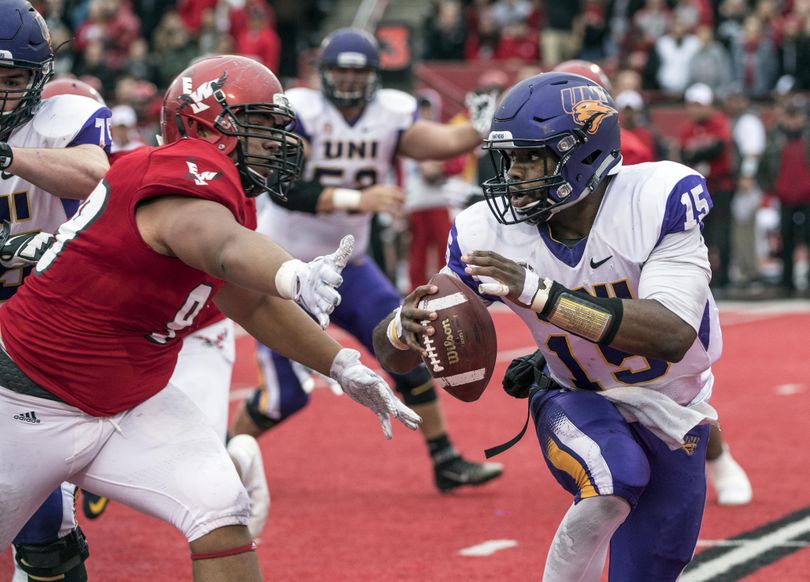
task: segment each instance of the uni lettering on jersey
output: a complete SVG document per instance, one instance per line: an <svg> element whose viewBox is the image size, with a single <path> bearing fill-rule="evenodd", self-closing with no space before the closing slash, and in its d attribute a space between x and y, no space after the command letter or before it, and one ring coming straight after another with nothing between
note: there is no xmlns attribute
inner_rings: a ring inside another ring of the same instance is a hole
<svg viewBox="0 0 810 582"><path fill-rule="evenodd" d="M328 140L324 142L323 158L328 159L335 159L346 158L350 160L355 159L372 159L377 157L379 148L379 144L377 140L356 142L350 141L332 141Z"/></svg>

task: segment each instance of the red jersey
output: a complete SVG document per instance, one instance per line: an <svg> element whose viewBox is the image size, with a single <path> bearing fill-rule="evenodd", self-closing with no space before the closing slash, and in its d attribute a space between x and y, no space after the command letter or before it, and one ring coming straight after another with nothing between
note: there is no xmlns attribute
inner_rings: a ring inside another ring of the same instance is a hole
<svg viewBox="0 0 810 582"><path fill-rule="evenodd" d="M136 406L164 388L173 373L183 338L197 328L196 317L224 282L177 260L160 254L143 242L134 220L138 202L158 196L173 195L190 196L215 201L228 208L239 223L253 230L256 225L255 203L245 196L235 165L206 141L185 139L165 146L142 148L129 154L125 161L115 164L72 219L60 227L57 238L17 294L0 309L0 327L7 352L24 373L40 386L86 413L97 416L112 415Z"/></svg>

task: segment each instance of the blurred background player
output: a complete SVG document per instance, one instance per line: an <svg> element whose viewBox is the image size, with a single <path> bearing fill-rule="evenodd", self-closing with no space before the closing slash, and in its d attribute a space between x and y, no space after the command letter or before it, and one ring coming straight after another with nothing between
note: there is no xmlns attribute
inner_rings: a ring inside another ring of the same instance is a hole
<svg viewBox="0 0 810 582"><path fill-rule="evenodd" d="M324 39L320 63L321 90L291 89L287 94L298 117L296 131L304 138L308 150L303 182L295 186L285 205L269 204L260 218L258 227L302 261L323 253L321 249L334 246L345 234L352 233L357 241L355 252L343 273L342 299L331 320L354 336L373 354L372 333L373 327L400 304L400 294L366 253L371 212L400 213L404 202L403 190L389 183L395 154L418 160L440 160L456 156L479 145L486 120L491 115L492 101L481 99L476 115L480 128L470 123L450 126L419 119L415 98L399 91L378 88L379 47L372 35L357 29L339 29ZM411 406L424 420L421 428L433 465L435 484L440 491L484 483L501 475L502 467L499 463L473 463L462 457L451 443L435 388L426 367L419 365L406 374L393 377L406 405ZM300 411L308 402L310 396L302 387L302 375L293 362L259 345L258 356L263 382L239 412L231 426L231 433L258 436Z"/></svg>
<svg viewBox="0 0 810 582"><path fill-rule="evenodd" d="M56 90L44 91L52 74L53 55L45 22L26 0L0 0L0 171L0 199L5 201L4 208L0 207L0 219L10 222L10 234L53 232L76 212L81 200L88 196L108 168L106 153L110 146L109 122L110 112L96 91L80 81L64 79ZM74 498L75 487L67 483L52 493L14 539L17 565L24 564L25 573L18 570L15 580L28 580L28 573L48 578L59 576L68 582L83 580L86 575L84 561L88 555L81 530L75 529ZM1 268L0 300L5 301L13 296L30 272L30 267ZM64 557L62 568L53 568L55 555ZM49 97L42 101L43 92Z"/></svg>
<svg viewBox="0 0 810 582"><path fill-rule="evenodd" d="M42 91L41 98L46 99L59 95L78 95L92 98L102 105L106 106L106 102L98 91L88 83L79 79L68 77L56 78L46 83Z"/></svg>
<svg viewBox="0 0 810 582"><path fill-rule="evenodd" d="M707 453L707 464L708 476L717 493L719 505L744 505L750 503L752 496L752 488L746 472L731 455L719 429L716 425L712 425ZM623 164L630 165L654 160L654 153L646 142L620 125L621 147ZM563 63L555 67L554 71L578 74L604 87L610 92L611 85L608 77L599 65L587 61L576 60ZM718 229L728 229L728 223L719 218L714 217L707 221L717 225ZM713 215L716 209L722 216L722 209L712 208ZM720 190L719 197L722 201L725 194ZM709 187L714 202L714 191ZM625 155L629 156L628 160L624 160ZM704 159L698 153L699 159ZM724 186L721 182L717 186ZM725 236L730 236L727 232Z"/></svg>

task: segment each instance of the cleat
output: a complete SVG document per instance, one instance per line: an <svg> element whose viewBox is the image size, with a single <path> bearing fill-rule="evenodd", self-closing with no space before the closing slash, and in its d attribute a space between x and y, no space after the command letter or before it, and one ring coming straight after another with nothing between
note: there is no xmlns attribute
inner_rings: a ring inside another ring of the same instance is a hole
<svg viewBox="0 0 810 582"><path fill-rule="evenodd" d="M435 484L442 493L464 486L478 486L499 477L503 471L503 464L490 462L480 463L470 462L459 455L448 460L434 465Z"/></svg>
<svg viewBox="0 0 810 582"><path fill-rule="evenodd" d="M718 504L724 506L736 506L749 504L752 499L752 486L744 470L731 455L727 446L723 447L723 452L717 459L707 462L707 474L717 493Z"/></svg>
<svg viewBox="0 0 810 582"><path fill-rule="evenodd" d="M250 499L250 514L248 524L249 531L253 539L257 539L266 525L270 504L270 496L263 465L263 461L258 443L254 437L244 434L239 434L230 439L227 445L228 452L237 463L241 480L247 491Z"/></svg>
<svg viewBox="0 0 810 582"><path fill-rule="evenodd" d="M86 518L90 520L96 519L102 515L106 509L109 503L109 499L105 497L94 494L82 489L81 491L82 503L82 509Z"/></svg>

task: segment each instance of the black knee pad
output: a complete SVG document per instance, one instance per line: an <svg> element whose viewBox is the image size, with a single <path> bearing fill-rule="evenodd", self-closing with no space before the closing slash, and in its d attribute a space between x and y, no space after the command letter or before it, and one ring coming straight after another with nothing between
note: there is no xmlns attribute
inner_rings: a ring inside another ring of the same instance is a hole
<svg viewBox="0 0 810 582"><path fill-rule="evenodd" d="M262 389L260 388L255 390L254 394L248 399L245 402L246 409L251 419L258 427L264 431L268 430L277 425L280 421L271 418L263 413L258 406L262 395Z"/></svg>
<svg viewBox="0 0 810 582"><path fill-rule="evenodd" d="M394 375L396 390L402 394L404 403L408 406L426 404L436 401L437 396L430 373L424 365L420 365L406 375Z"/></svg>
<svg viewBox="0 0 810 582"><path fill-rule="evenodd" d="M64 582L87 582L87 573L84 563L89 556L89 549L85 537L80 528L76 527L72 532L54 542L47 544L15 544L16 562L23 571L27 573L30 581L58 579Z"/></svg>

